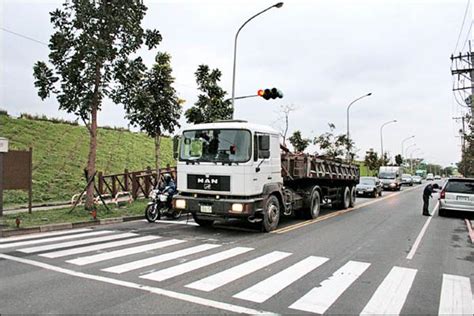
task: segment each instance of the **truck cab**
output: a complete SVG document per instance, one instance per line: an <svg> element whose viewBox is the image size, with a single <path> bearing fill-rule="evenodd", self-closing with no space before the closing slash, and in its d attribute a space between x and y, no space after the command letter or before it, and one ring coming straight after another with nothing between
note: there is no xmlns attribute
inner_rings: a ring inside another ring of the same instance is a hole
<svg viewBox="0 0 474 316"><path fill-rule="evenodd" d="M262 218L255 218L262 210L262 202L269 191L281 192L282 183L279 132L267 126L252 124L245 121L235 120L195 125L183 131L178 145L177 180L179 195L175 196L173 202L175 208L189 211L196 222L202 226L211 225L217 218L240 218L258 222Z"/></svg>

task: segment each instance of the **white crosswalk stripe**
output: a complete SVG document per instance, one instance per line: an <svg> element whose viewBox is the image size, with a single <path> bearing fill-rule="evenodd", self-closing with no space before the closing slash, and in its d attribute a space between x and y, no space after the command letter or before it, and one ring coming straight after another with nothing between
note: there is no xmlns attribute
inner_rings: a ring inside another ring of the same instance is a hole
<svg viewBox="0 0 474 316"><path fill-rule="evenodd" d="M137 236L137 234L131 233L123 233L121 234L104 236L79 240L46 245L19 249L18 251L26 253L32 253L46 251L55 249L66 248L75 246L95 243L114 240L124 238Z"/></svg>
<svg viewBox="0 0 474 316"><path fill-rule="evenodd" d="M128 248L123 249L110 252L102 253L94 255L68 260L65 262L77 265L85 265L126 256L130 255L158 249L173 245L179 244L185 242L184 240L170 239L172 240L168 240L136 247Z"/></svg>
<svg viewBox="0 0 474 316"><path fill-rule="evenodd" d="M101 231L97 231L91 232L78 234L62 236L49 238L39 239L25 241L21 241L12 243L4 244L0 244L0 248L4 248L19 247L36 244L54 242L58 241L74 239L101 235L108 234L112 233L114 231L103 230L99 230Z"/></svg>
<svg viewBox="0 0 474 316"><path fill-rule="evenodd" d="M228 259L247 252L253 250L253 248L243 247L236 247L225 251L220 252L215 254L191 261L175 266L144 275L139 277L142 278L147 279L155 281L163 281L194 270Z"/></svg>
<svg viewBox="0 0 474 316"><path fill-rule="evenodd" d="M370 266L370 263L350 261L339 269L329 278L321 282L321 286L314 288L290 306L288 308L309 312L323 314L354 281Z"/></svg>
<svg viewBox="0 0 474 316"><path fill-rule="evenodd" d="M447 274L443 274L442 286L441 291L439 310L439 315L474 315L474 299L471 287L470 278Z"/></svg>
<svg viewBox="0 0 474 316"><path fill-rule="evenodd" d="M140 237L132 238L122 240L99 244L62 250L40 254L40 256L48 258L57 258L62 257L89 252L106 249L129 245L131 244L149 241L154 240L161 238L160 236L144 236Z"/></svg>
<svg viewBox="0 0 474 316"><path fill-rule="evenodd" d="M258 303L264 302L308 273L312 271L330 259L327 258L311 256L302 260L280 272L266 279L243 291L233 296L233 297Z"/></svg>
<svg viewBox="0 0 474 316"><path fill-rule="evenodd" d="M0 239L0 244L8 243L9 242L25 240L41 238L70 234L82 232L91 231L91 229L87 228L80 228L82 229L67 230L59 231L47 232L32 234L18 236L14 236L3 238Z"/></svg>
<svg viewBox="0 0 474 316"><path fill-rule="evenodd" d="M389 315L398 315L403 307L417 272L418 271L414 269L405 268L394 266L379 286L361 313L361 315L378 315L382 314Z"/></svg>
<svg viewBox="0 0 474 316"><path fill-rule="evenodd" d="M160 263L179 258L204 251L220 247L220 245L214 244L205 244L183 249L149 258L144 259L123 264L107 268L102 270L102 271L120 274L152 265Z"/></svg>
<svg viewBox="0 0 474 316"><path fill-rule="evenodd" d="M187 285L186 287L208 292L220 287L263 268L270 265L291 255L291 253L275 251L259 257L221 272Z"/></svg>

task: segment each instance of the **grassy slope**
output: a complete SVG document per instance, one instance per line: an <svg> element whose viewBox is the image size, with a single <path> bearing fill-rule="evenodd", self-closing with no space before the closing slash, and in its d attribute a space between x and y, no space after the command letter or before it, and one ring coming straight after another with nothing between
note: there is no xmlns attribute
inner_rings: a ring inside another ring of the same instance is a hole
<svg viewBox="0 0 474 316"><path fill-rule="evenodd" d="M83 170L87 163L89 140L88 132L85 127L41 121L24 119L15 119L0 114L0 136L9 138L9 149L27 150L31 146L33 150L33 202L58 201L69 200L73 194L80 192L85 185ZM120 173L127 167L129 171L142 170L149 166L154 167L154 141L143 133L134 133L127 131L110 130L100 128L98 134L97 169L105 174ZM6 191L4 195L5 204L27 203L27 194L22 191ZM163 166L174 163L172 155L172 141L168 138L163 138L161 160Z"/></svg>

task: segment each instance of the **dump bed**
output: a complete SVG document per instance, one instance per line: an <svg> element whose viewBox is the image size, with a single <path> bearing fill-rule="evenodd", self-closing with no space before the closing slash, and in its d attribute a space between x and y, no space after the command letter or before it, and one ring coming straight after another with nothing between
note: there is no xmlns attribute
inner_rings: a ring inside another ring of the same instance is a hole
<svg viewBox="0 0 474 316"><path fill-rule="evenodd" d="M357 165L345 163L339 161L327 159L323 157L319 157L307 154L296 154L288 152L284 152L281 154L282 176L284 180L294 180L306 178L333 180L342 180L359 182L359 168Z"/></svg>

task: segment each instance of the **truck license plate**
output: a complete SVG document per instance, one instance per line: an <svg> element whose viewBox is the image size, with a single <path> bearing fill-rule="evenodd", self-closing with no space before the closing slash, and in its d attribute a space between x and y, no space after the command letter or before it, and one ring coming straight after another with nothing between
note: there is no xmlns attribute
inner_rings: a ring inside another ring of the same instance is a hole
<svg viewBox="0 0 474 316"><path fill-rule="evenodd" d="M462 201L469 201L469 197L463 196L457 196L456 199Z"/></svg>
<svg viewBox="0 0 474 316"><path fill-rule="evenodd" d="M201 205L200 208L201 213L212 213L212 206L208 205Z"/></svg>
<svg viewBox="0 0 474 316"><path fill-rule="evenodd" d="M365 192L361 191L358 191L358 194L363 194Z"/></svg>

